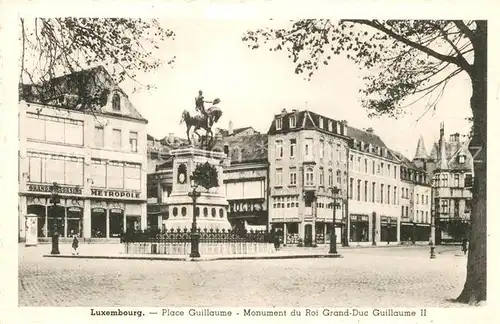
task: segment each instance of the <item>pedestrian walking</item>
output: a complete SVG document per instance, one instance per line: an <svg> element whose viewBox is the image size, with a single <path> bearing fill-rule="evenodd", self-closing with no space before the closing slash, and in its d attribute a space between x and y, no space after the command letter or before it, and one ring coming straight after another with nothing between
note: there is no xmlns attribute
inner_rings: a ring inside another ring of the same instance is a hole
<svg viewBox="0 0 500 324"><path fill-rule="evenodd" d="M462 243L462 250L464 254L465 256L466 254L468 249L467 246L468 245L467 238L463 238Z"/></svg>
<svg viewBox="0 0 500 324"><path fill-rule="evenodd" d="M79 254L78 245L79 247L79 242L78 238L76 234L73 234L72 250L72 254L74 255L78 255Z"/></svg>

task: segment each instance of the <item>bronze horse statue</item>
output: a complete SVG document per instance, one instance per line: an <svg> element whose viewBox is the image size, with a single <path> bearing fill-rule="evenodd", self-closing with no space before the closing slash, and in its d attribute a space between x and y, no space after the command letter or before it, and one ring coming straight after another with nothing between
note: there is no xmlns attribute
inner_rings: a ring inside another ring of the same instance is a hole
<svg viewBox="0 0 500 324"><path fill-rule="evenodd" d="M212 128L213 124L219 120L222 115L222 111L218 107L212 106L206 110L205 114L200 114L191 116L188 110L184 110L182 114L181 123L185 121L186 127L186 132L189 144L192 145L190 134L191 127L195 127L193 133L197 135L201 139L200 146L207 145L213 142L213 135ZM202 136L197 132L200 128L205 130L206 134L206 138L207 142L204 141Z"/></svg>

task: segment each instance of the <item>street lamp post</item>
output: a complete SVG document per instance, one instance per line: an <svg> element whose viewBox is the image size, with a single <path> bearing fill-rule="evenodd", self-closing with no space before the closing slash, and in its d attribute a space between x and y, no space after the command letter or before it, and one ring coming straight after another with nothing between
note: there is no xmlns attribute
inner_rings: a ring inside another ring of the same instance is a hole
<svg viewBox="0 0 500 324"><path fill-rule="evenodd" d="M333 187L333 217L332 230L330 234L330 247L329 254L337 254L336 237L336 216L337 200L337 196L340 190L336 187Z"/></svg>
<svg viewBox="0 0 500 324"><path fill-rule="evenodd" d="M198 258L200 257L199 248L199 239L200 235L197 231L196 216L196 204L197 198L202 194L199 192L195 190L198 186L193 178L191 178L191 183L192 191L187 194L192 198L193 202L193 213L191 233L191 250L190 257L193 258Z"/></svg>
<svg viewBox="0 0 500 324"><path fill-rule="evenodd" d="M56 211L56 207L59 202L60 204L59 190L60 188L56 181L54 182L51 188L51 192L52 194L50 202L53 204L53 222L52 245L51 255L56 255L60 254L59 247L59 242L58 225L57 223L58 219Z"/></svg>

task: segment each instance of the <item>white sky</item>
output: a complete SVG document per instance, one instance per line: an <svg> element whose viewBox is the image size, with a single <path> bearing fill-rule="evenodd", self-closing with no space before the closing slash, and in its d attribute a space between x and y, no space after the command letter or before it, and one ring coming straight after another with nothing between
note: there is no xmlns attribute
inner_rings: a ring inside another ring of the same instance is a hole
<svg viewBox="0 0 500 324"><path fill-rule="evenodd" d="M418 139L423 134L427 150L439 134L439 122L445 121L445 135L456 132L467 133L470 127L464 118L470 115L469 103L470 85L466 75L462 73L449 83L435 113L430 112L416 124L417 119L425 109L426 99L407 109L408 113L405 117L395 120L387 117L368 119L366 110L360 106L361 94L357 92L363 86L362 73L353 62L341 56L334 57L328 66L323 66L310 81L303 80L303 76L294 74L294 63L288 58L287 51L271 52L264 47L252 51L240 38L246 30L271 24L287 27L288 21L219 20L204 18L193 20L165 21L163 25L175 31L177 39L162 44L160 56L166 60L176 55L176 62L173 67L165 66L153 73L142 76L139 81L157 85L156 90L133 93L130 84L122 85L136 107L149 121L148 132L159 139L171 132L185 138L185 127L179 124L181 112L185 109L194 112L194 99L199 89L203 90L206 99L211 100L218 97L223 101L218 105L224 112L217 126L226 128L231 119L235 128L251 126L261 132L267 132L274 113L280 112L282 108L299 109L307 108L320 114L339 120L346 119L351 126L359 128L373 127L390 148L395 149L412 159Z"/></svg>

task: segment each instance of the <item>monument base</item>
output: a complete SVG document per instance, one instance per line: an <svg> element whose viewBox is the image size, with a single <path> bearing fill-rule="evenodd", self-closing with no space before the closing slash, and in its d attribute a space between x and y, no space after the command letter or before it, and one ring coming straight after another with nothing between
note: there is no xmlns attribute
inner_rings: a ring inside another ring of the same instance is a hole
<svg viewBox="0 0 500 324"><path fill-rule="evenodd" d="M221 152L214 152L192 148L185 148L169 152L173 155L173 181L172 192L166 201L168 206L169 217L163 224L167 230L174 229L191 229L194 212L196 215L196 227L202 229L223 229L228 230L232 228L230 223L227 218L228 204L226 197L222 179L223 175L223 166L228 164L227 156ZM207 162L217 170L217 186L209 189L202 188L201 186L191 187L190 178L198 165L206 164ZM197 194L196 201L196 210L193 209L194 203L192 194L195 189Z"/></svg>

